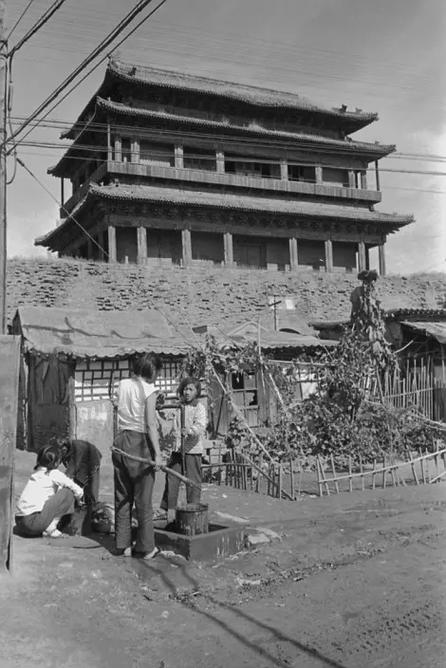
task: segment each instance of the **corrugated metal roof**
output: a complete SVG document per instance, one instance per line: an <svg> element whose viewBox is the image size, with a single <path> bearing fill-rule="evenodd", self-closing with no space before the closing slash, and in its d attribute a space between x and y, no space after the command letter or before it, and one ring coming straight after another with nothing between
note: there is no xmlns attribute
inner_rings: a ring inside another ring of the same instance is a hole
<svg viewBox="0 0 446 668"><path fill-rule="evenodd" d="M416 330L424 333L428 336L435 338L440 344L446 344L446 322L419 322L403 321L401 324Z"/></svg>
<svg viewBox="0 0 446 668"><path fill-rule="evenodd" d="M157 310L96 311L85 309L78 310L61 308L20 307L17 314L26 349L45 354L61 353L81 358L90 357L124 357L135 353L146 352L169 354L182 354L188 348L187 344L178 334L174 333L165 317Z"/></svg>
<svg viewBox="0 0 446 668"><path fill-rule="evenodd" d="M220 345L237 345L241 346L245 345L249 342L260 342L262 350L267 350L289 348L329 347L337 345L338 341L327 340L323 340L312 334L301 334L296 332L286 331L277 331L265 327L252 319L233 328L226 329L211 327L208 330L215 338ZM309 332L311 328L307 328Z"/></svg>

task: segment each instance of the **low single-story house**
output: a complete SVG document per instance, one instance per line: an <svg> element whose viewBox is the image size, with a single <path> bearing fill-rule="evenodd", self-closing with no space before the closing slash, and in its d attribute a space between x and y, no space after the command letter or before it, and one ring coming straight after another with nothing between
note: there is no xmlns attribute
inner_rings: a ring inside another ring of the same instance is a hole
<svg viewBox="0 0 446 668"><path fill-rule="evenodd" d="M113 440L113 406L111 400L115 387L120 379L129 376L132 358L141 352L154 352L162 357L163 369L155 385L173 399L186 352L194 346L201 346L200 338L205 332L212 333L221 345L243 346L252 341L258 342L264 355L284 364L297 357L304 356L306 360L323 347L337 345L335 341L321 341L305 323L287 322L286 331L276 331L267 324L250 321L225 330L205 326L191 329L178 327L158 310L107 311L77 310L63 308L19 307L13 321L12 332L21 336L23 351L20 388L19 447L37 452L53 435L91 440L105 453ZM233 399L245 415L250 426L257 429L273 423L277 410L277 397L259 374L229 374L228 380ZM209 405L209 433L212 437L225 435L231 416L231 406L216 380L204 392ZM311 384L311 374L305 366L297 392L303 397Z"/></svg>
<svg viewBox="0 0 446 668"><path fill-rule="evenodd" d="M187 345L161 313L155 310L133 311L110 311L73 310L62 308L19 307L13 321L12 332L22 337L23 362L21 376L19 432L23 435L19 447L37 452L53 435L91 440L102 450L107 450L113 440L113 412L111 397L118 380L129 376L131 359L138 353L151 352L161 355L164 369L157 381L158 388L168 393L173 391Z"/></svg>

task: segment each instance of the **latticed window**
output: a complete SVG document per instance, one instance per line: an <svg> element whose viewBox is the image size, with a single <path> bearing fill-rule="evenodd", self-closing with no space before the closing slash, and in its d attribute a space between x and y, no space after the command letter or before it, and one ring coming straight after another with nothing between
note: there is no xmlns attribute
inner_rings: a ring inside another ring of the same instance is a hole
<svg viewBox="0 0 446 668"><path fill-rule="evenodd" d="M114 395L119 381L130 376L130 358L122 360L90 360L80 361L76 364L74 385L76 402L91 401L108 399ZM178 378L181 367L180 359L164 358L163 363L163 368L155 383L157 388L170 396L174 396L178 383Z"/></svg>

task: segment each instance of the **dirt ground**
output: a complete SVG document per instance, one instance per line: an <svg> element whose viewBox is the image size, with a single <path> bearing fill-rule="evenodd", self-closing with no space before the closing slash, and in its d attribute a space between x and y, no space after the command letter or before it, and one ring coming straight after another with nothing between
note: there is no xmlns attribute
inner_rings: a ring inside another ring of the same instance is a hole
<svg viewBox="0 0 446 668"><path fill-rule="evenodd" d="M279 536L270 542L213 563L189 562L166 553L149 563L112 556L105 543L80 536L59 540L14 538L14 574L0 577L0 666L7 668L43 667L86 668L150 668L297 667L443 667L446 663L445 633L446 629L446 483L360 491L317 499L308 495L293 503L208 484L203 492L213 519L227 523L244 521L248 533L270 528ZM35 461L32 454L18 452L16 464L16 493L20 492ZM104 463L101 490L104 501L112 498L111 464ZM161 475L154 495L159 498L162 487Z"/></svg>

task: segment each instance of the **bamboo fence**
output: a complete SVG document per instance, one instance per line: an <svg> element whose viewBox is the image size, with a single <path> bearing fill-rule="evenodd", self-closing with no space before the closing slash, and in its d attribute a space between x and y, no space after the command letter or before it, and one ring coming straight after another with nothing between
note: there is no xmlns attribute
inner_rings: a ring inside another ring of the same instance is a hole
<svg viewBox="0 0 446 668"><path fill-rule="evenodd" d="M408 480L407 469L411 469L408 476L412 475L414 484L430 484L438 481L446 477L446 447L432 452L420 450L415 457L413 452L409 453L407 460L398 460L394 457L384 456L381 463L374 460L373 464L365 466L360 458L354 471L351 456L348 462L348 471L336 471L335 462L333 456L324 459L319 456L316 457L316 463L317 482L320 496L328 495L342 491L353 492L354 482L358 482L363 491L366 486L366 479L370 481L370 488L375 489L377 485L377 481L381 480L381 487L392 486L406 486L410 480ZM341 483L347 483L349 487L344 489L340 488Z"/></svg>
<svg viewBox="0 0 446 668"><path fill-rule="evenodd" d="M407 453L407 459L383 456L382 460L364 463L361 457L356 463L349 456L347 465L341 469L332 455L325 458L318 456L314 458L315 467L305 471L302 461L298 458L291 458L277 462L266 461L261 455L255 463L243 453L230 453L230 461L219 461L203 465L203 470L211 472L214 481L219 485L226 485L240 490L253 492L280 499L295 500L308 491L308 487L317 489L320 496L371 489L435 483L446 478L446 447L432 452L422 451Z"/></svg>

